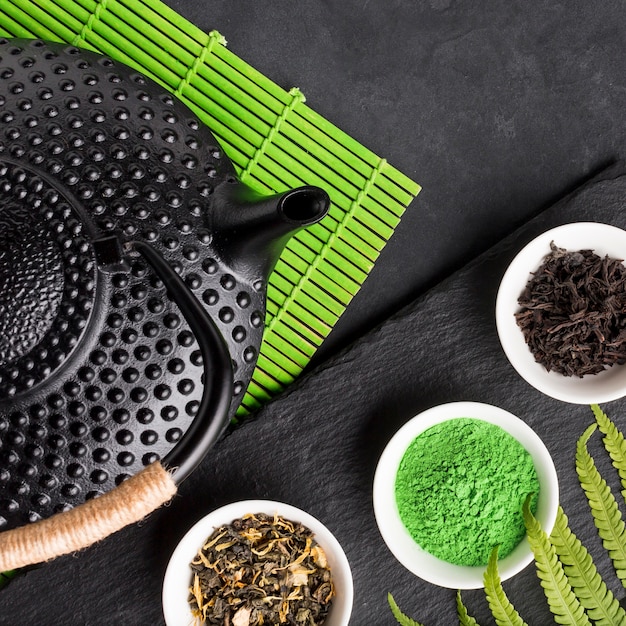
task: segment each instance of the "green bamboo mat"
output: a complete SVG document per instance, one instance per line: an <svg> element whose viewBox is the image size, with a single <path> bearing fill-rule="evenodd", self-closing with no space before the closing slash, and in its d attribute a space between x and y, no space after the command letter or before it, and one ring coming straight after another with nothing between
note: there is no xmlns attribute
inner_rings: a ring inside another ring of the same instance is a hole
<svg viewBox="0 0 626 626"><path fill-rule="evenodd" d="M5 586L16 576L17 573L14 569L13 571L5 572L0 572L0 589L1 589Z"/></svg>
<svg viewBox="0 0 626 626"><path fill-rule="evenodd" d="M265 334L254 376L239 410L238 417L254 411L292 382L301 372L361 286L406 209L421 187L307 106L303 94L296 88L287 92L227 49L225 39L217 32L206 33L157 0L1 0L0 5L0 35L62 41L96 51L133 66L181 98L212 131L235 166L241 179L260 192L275 193L304 184L316 184L327 190L332 200L331 211L321 222L294 236L282 255L270 279Z"/></svg>

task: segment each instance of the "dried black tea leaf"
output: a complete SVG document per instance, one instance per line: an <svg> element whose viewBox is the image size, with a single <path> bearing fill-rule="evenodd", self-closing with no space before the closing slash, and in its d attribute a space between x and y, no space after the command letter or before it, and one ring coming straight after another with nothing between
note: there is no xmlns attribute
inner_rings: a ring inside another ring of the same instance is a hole
<svg viewBox="0 0 626 626"><path fill-rule="evenodd" d="M315 541L312 531L300 523L287 520L278 515L272 516L259 513L247 515L215 530L207 540L191 563L193 577L189 600L193 615L199 624L234 626L251 626L281 624L296 626L320 626L326 619L335 592L325 553Z"/></svg>
<svg viewBox="0 0 626 626"><path fill-rule="evenodd" d="M551 243L551 251L529 281L518 301L522 309L514 316L535 359L549 371L555 371L567 376L582 376L599 373L609 366L626 363L626 268L621 260L601 257L591 250L568 251Z"/></svg>

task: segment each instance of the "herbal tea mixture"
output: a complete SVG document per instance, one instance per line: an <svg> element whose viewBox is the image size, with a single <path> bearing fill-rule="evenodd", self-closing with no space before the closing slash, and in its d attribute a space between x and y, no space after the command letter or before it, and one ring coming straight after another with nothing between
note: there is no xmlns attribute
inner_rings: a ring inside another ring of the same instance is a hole
<svg viewBox="0 0 626 626"><path fill-rule="evenodd" d="M518 301L522 309L514 316L535 359L549 371L553 370L567 376L579 376L599 373L609 366L626 363L626 268L620 260L597 256L592 250L569 251L559 248L551 241L551 252L528 283Z"/></svg>
<svg viewBox="0 0 626 626"><path fill-rule="evenodd" d="M475 418L455 418L430 427L414 439L402 458L396 478L395 495L402 522L418 545L434 556L453 564L474 566L487 564L493 547L499 545L499 555L502 559L515 548L525 535L522 507L527 494L532 494L531 510L536 511L539 483L531 456L519 442L499 426Z"/></svg>
<svg viewBox="0 0 626 626"><path fill-rule="evenodd" d="M243 626L286 624L301 626L318 626L324 623L334 594L333 582L324 552L314 539L312 531L301 524L280 517L259 513L247 515L215 530L207 540L191 564L193 578L189 600L193 615L200 624Z"/></svg>

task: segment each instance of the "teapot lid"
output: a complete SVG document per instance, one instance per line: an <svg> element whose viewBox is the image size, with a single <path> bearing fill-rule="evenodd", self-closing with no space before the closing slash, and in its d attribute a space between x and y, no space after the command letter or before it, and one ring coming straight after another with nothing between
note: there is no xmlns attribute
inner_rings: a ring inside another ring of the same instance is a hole
<svg viewBox="0 0 626 626"><path fill-rule="evenodd" d="M94 249L84 230L82 220L72 205L45 180L22 168L5 163L0 166L0 243L0 398L11 398L37 386L53 375L65 362L80 340L90 321L96 298L98 273L96 269Z"/></svg>

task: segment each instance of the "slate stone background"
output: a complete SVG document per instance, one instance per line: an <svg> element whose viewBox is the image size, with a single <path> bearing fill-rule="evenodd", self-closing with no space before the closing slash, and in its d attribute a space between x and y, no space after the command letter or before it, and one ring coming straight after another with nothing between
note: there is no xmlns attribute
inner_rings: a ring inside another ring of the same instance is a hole
<svg viewBox="0 0 626 626"><path fill-rule="evenodd" d="M280 499L305 509L328 525L345 548L354 573L355 601L351 625L394 625L385 599L390 590L402 608L427 626L455 624L454 592L423 583L398 564L379 537L372 511L371 484L378 457L391 435L415 413L443 401L470 400L494 403L520 416L536 429L556 459L563 503L573 529L590 549L616 592L609 564L597 539L573 466L575 440L593 419L589 407L570 405L544 397L521 380L507 362L497 340L493 315L494 300L501 274L518 249L535 235L562 222L589 219L625 227L626 172L621 162L606 171L605 165L624 157L626 15L620 2L470 2L387 0L296 2L168 0L170 5L205 30L217 29L228 38L230 49L285 87L300 86L312 107L419 182L425 188L407 212L373 272L317 358L309 373L249 422L220 442L170 506L90 549L29 571L0 592L0 625L161 625L160 594L162 577L171 551L190 525L218 505L244 498ZM541 591L531 566L504 586L510 598L530 626L552 623ZM492 623L481 591L463 593L470 612L483 624ZM626 402L617 400L602 407L626 430ZM576 188L565 203L547 207Z"/></svg>

